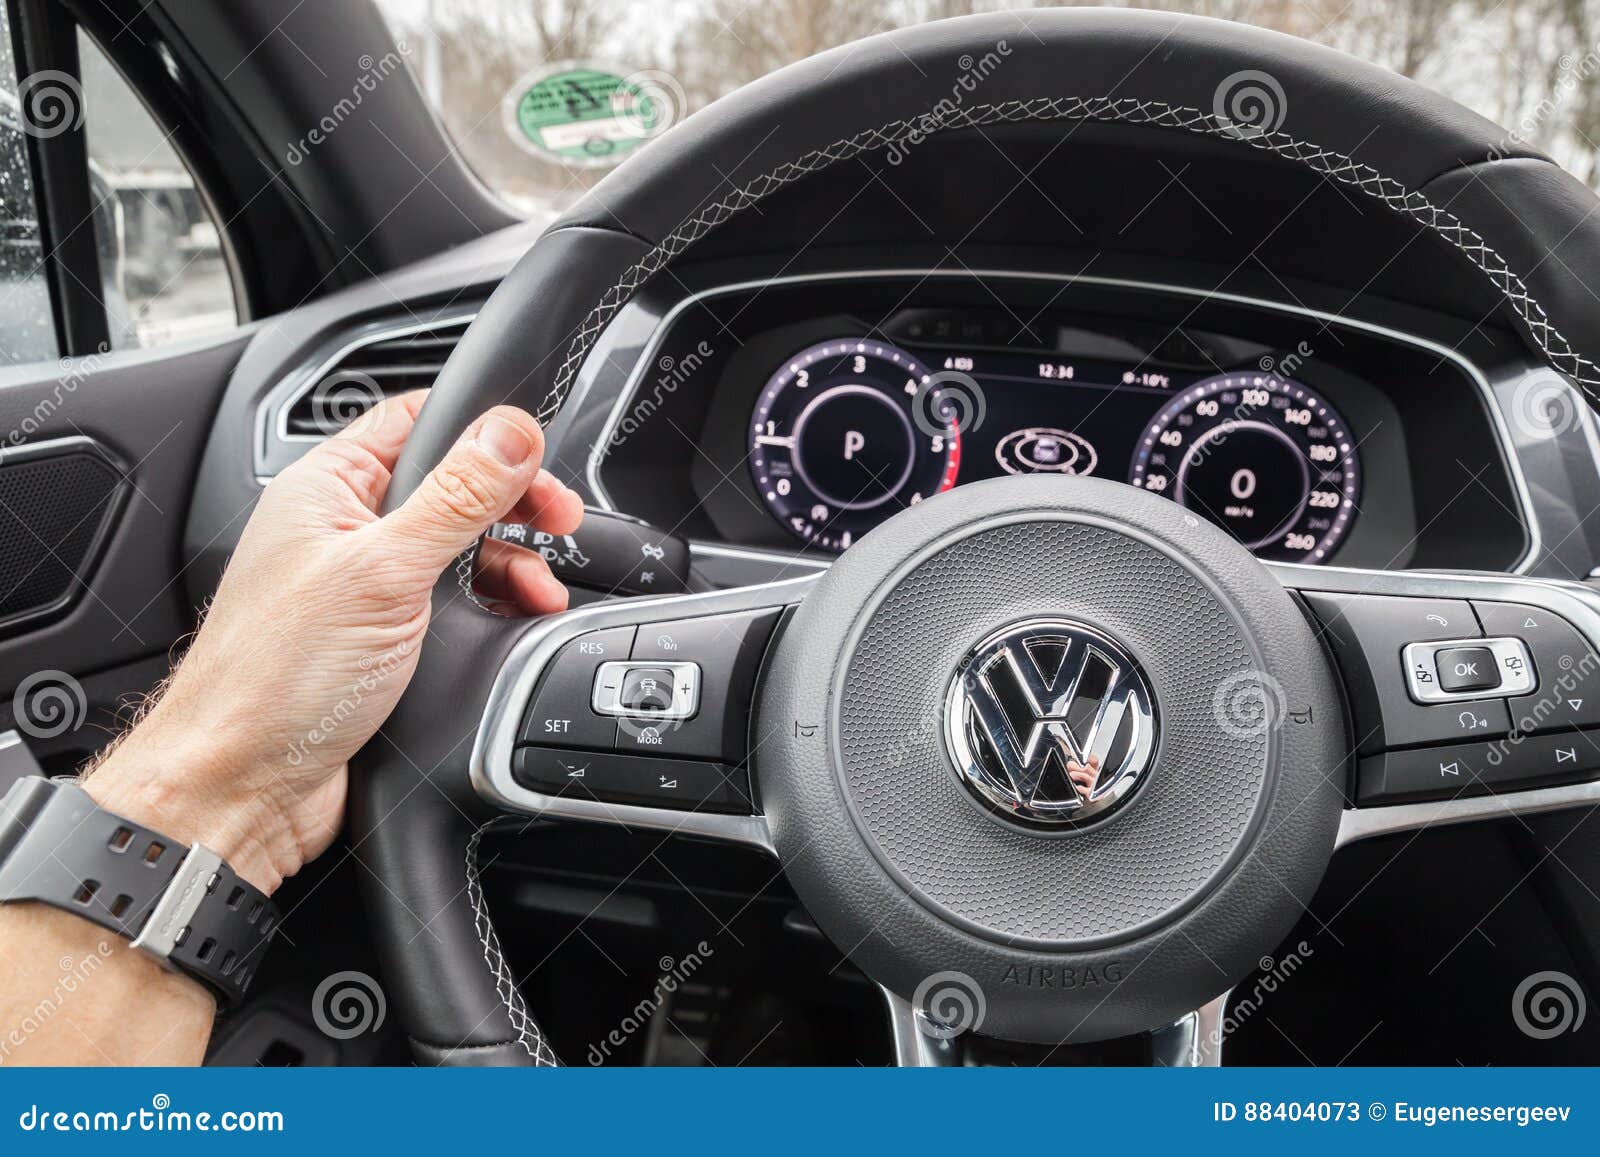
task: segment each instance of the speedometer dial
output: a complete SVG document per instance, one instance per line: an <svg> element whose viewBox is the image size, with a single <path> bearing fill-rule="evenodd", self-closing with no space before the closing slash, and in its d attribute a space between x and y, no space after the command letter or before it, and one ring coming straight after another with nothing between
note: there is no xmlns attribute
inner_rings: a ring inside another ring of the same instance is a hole
<svg viewBox="0 0 1600 1157"><path fill-rule="evenodd" d="M960 459L960 431L953 415L941 404L933 375L917 358L893 345L865 338L847 338L816 344L789 358L763 389L752 415L750 458L753 481L766 504L789 531L810 545L838 552L898 510L954 485Z"/></svg>
<svg viewBox="0 0 1600 1157"><path fill-rule="evenodd" d="M1356 445L1342 417L1317 393L1301 383L1261 373L1233 373L1206 379L1184 390L1161 409L1140 439L1132 464L1130 482L1152 492L1164 494L1227 530L1258 555L1272 561L1323 563L1342 541L1356 512L1360 479Z"/></svg>

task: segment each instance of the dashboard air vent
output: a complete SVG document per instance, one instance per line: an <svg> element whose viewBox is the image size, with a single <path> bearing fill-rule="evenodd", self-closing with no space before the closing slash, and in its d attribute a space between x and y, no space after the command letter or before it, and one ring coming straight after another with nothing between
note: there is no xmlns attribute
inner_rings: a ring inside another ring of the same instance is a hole
<svg viewBox="0 0 1600 1157"><path fill-rule="evenodd" d="M291 437L320 439L336 432L381 399L432 385L472 318L458 317L430 322L378 326L352 340L318 368L289 405L283 419L283 433Z"/></svg>

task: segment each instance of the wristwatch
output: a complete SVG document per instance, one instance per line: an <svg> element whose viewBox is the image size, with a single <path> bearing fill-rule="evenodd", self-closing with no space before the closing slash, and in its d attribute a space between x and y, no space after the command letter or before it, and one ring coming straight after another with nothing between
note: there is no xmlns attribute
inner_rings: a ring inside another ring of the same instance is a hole
<svg viewBox="0 0 1600 1157"><path fill-rule="evenodd" d="M98 807L88 793L74 783L34 776L16 781L0 802L0 903L36 901L73 913L132 941L132 946L208 985L226 1005L239 1001L255 974L280 919L278 909L262 892L238 876L216 853L196 843L189 847Z"/></svg>

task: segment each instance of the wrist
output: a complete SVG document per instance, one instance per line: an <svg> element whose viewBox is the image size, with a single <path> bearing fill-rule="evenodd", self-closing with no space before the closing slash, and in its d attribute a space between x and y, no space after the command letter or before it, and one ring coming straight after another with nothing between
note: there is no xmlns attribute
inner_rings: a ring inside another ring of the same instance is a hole
<svg viewBox="0 0 1600 1157"><path fill-rule="evenodd" d="M208 748L187 735L173 737L152 717L139 724L81 785L100 806L185 844L198 843L217 853L245 880L269 895L300 866L296 842L267 792L246 790L248 767L225 750Z"/></svg>

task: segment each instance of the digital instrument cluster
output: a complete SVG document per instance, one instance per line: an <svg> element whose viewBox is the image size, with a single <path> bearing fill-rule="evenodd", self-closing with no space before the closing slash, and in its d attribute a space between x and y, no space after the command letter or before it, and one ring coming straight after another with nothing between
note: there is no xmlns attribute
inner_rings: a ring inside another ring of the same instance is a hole
<svg viewBox="0 0 1600 1157"><path fill-rule="evenodd" d="M1261 558L1319 564L1333 556L1358 511L1361 478L1356 437L1326 398L1302 382L1254 368L1212 374L1009 350L923 354L867 337L840 337L798 350L771 375L753 407L748 450L752 480L767 507L789 532L812 547L838 552L899 510L965 482L1008 474L1049 473L1094 476L1124 481L1170 498L1231 533Z"/></svg>

